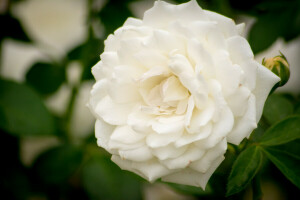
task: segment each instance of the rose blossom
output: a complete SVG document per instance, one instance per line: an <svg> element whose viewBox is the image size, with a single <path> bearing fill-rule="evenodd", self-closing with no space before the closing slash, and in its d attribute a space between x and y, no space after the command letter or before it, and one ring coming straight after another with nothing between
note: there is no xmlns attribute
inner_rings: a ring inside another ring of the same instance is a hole
<svg viewBox="0 0 300 200"><path fill-rule="evenodd" d="M142 20L132 18L128 18L124 24L106 39L104 52L100 55L101 59L92 69L96 82L92 90L89 106L96 118L95 132L98 145L112 154L112 160L123 169L131 171L152 182L159 178L164 181L195 186L205 187L209 178L223 160L227 147L227 142L238 144L254 130L261 116L264 103L273 85L280 79L270 71L254 60L254 56L248 43L241 35L243 25L235 25L234 21L219 14L201 9L196 2L192 1L179 5L174 5L161 1L155 2L154 7L146 11Z"/></svg>

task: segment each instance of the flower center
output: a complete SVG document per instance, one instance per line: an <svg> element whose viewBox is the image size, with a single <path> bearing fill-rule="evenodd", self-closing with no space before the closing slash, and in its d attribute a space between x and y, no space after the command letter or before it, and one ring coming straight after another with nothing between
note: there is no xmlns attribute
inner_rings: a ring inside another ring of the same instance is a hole
<svg viewBox="0 0 300 200"><path fill-rule="evenodd" d="M148 113L148 114L161 115L181 114L185 112L187 107L188 98L190 95L189 91L181 84L177 77L166 71L161 71L158 73L153 73L154 70L150 70L146 72L139 82L139 89L140 93L144 100L144 104L142 107L142 111Z"/></svg>

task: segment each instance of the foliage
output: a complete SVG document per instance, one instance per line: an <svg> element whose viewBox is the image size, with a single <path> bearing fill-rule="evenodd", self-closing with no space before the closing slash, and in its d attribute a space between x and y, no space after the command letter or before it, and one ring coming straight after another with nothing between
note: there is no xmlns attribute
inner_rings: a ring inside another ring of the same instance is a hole
<svg viewBox="0 0 300 200"><path fill-rule="evenodd" d="M38 62L33 65L27 73L25 83L20 83L1 77L0 82L0 121L2 165L1 169L0 188L1 194L4 199L33 199L37 197L49 199L125 199L142 199L142 186L146 182L131 173L122 171L110 161L108 154L97 147L94 137L83 139L79 142L74 140L70 131L70 121L78 88L84 80L92 80L91 67L98 61L105 38L124 22L127 17L132 15L129 5L134 0L118 1L114 0L107 2L101 10L92 8L96 0L89 0L88 12L89 16L87 22L89 30L89 37L84 43L73 49L60 61ZM182 193L205 199L224 199L226 194L231 199L240 199L250 187L253 192L253 198L261 197L259 182L269 179L281 185L282 191L289 190L286 194L287 199L298 192L300 187L300 147L300 97L278 93L270 95L266 103L263 115L258 127L252 134L249 139L238 146L229 144L225 160L212 177L205 192L198 188L169 184L173 188ZM203 7L223 14L236 19L241 14L254 16L258 18L250 30L249 41L254 52L258 53L269 47L279 36L288 41L300 35L300 0L292 0L287 3L283 0L270 1L262 0L243 2L244 1L198 0L199 4ZM72 87L72 93L65 114L59 116L48 109L45 105L46 98L57 91L63 83L67 83L66 72L66 65L75 60L81 62L83 71L80 82ZM20 142L25 138L38 138L52 135L59 140L60 144L45 151L38 155L33 164L29 166L24 165L20 160ZM18 20L14 18L8 8L0 17L1 24L9 24L5 29L0 31L0 44L6 37L32 43ZM99 23L99 17L105 29L103 36L99 37L93 31L92 25L95 21ZM8 1L10 8L15 1ZM187 1L175 0L178 4Z"/></svg>

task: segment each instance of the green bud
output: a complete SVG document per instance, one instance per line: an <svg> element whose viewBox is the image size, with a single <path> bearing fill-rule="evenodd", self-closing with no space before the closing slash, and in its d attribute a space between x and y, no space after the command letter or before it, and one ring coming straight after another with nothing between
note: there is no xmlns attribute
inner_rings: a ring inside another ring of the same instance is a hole
<svg viewBox="0 0 300 200"><path fill-rule="evenodd" d="M289 79L290 75L290 72L289 65L285 56L280 52L280 55L276 56L275 57L266 59L264 58L262 62L263 65L270 70L275 74L281 78L279 79L281 79L279 83L277 83L277 87L280 87L286 84Z"/></svg>

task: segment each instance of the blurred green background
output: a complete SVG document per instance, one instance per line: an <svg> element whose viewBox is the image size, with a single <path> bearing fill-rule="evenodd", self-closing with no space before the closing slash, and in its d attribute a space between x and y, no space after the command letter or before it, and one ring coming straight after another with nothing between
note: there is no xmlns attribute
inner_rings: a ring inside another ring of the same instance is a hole
<svg viewBox="0 0 300 200"><path fill-rule="evenodd" d="M0 145L1 162L0 179L0 191L1 199L26 199L33 200L56 199L144 199L148 200L165 199L224 199L228 171L235 157L228 154L226 160L212 178L205 192L198 188L162 183L150 184L130 172L122 171L110 161L110 155L103 150L97 147L93 129L94 120L86 106L91 88L94 82L90 69L99 59L105 38L123 23L130 16L142 18L144 11L152 6L154 1L148 0L0 0L0 130L1 134ZM300 0L255 0L249 1L227 0L197 0L202 8L218 12L232 18L238 23L246 22L245 34L259 62L265 57L277 56L279 49L287 58L291 67L291 77L289 82L268 100L264 114L265 118L275 113L273 106L283 102L286 109L277 113L278 119L293 113L300 113L300 63ZM262 172L264 199L293 199L300 191L283 176L270 162ZM246 192L228 199L251 199L250 187ZM183 0L172 0L173 4L187 2ZM293 146L300 144L298 139Z"/></svg>

